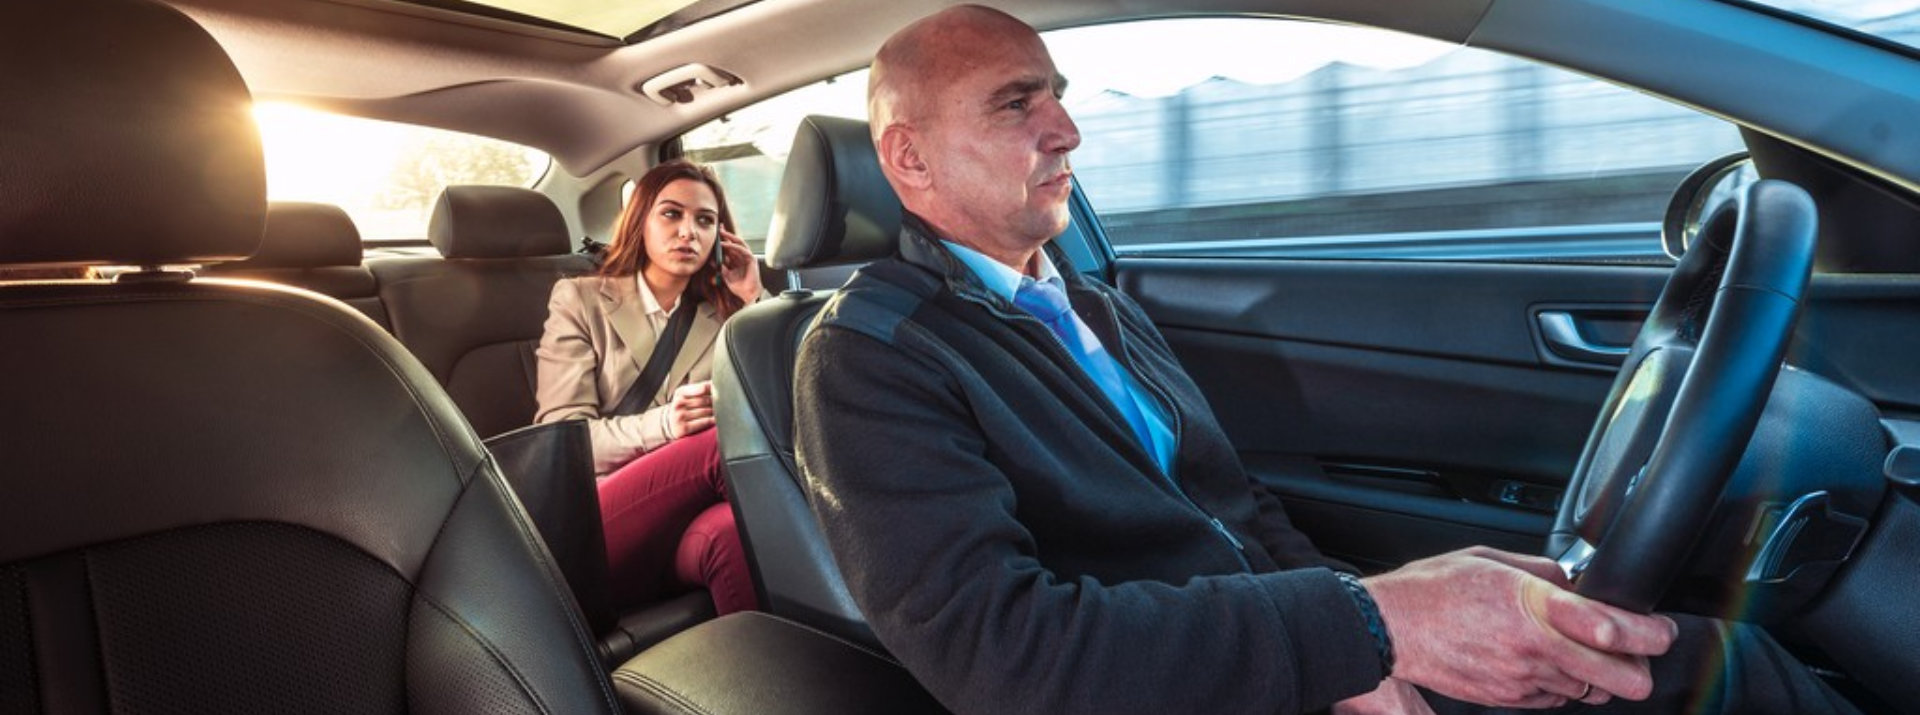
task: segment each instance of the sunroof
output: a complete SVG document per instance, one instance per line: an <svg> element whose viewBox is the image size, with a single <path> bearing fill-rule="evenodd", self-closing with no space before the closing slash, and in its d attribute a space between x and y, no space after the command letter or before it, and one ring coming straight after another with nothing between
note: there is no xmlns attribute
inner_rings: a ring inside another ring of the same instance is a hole
<svg viewBox="0 0 1920 715"><path fill-rule="evenodd" d="M691 3L687 0L624 0L620 2L607 2L603 0L467 0L476 4L488 6L543 19L613 37L625 37L672 14Z"/></svg>
<svg viewBox="0 0 1920 715"><path fill-rule="evenodd" d="M632 42L657 36L750 3L756 0L621 0L615 3L604 0L404 0L416 4L487 16L533 25L579 30Z"/></svg>

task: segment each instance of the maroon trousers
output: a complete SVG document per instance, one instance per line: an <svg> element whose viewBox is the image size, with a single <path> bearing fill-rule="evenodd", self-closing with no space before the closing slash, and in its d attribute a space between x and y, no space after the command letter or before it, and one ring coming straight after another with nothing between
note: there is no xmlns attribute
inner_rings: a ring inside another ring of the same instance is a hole
<svg viewBox="0 0 1920 715"><path fill-rule="evenodd" d="M615 470L599 482L598 488L615 604L622 607L656 603L690 587L704 586L711 594L719 615L756 608L756 597L740 538L726 494L715 430L709 429L674 441Z"/></svg>

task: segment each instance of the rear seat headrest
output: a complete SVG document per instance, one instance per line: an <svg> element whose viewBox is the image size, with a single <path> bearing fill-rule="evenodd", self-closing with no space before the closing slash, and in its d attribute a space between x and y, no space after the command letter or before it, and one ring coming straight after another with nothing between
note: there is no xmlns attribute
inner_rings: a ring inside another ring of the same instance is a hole
<svg viewBox="0 0 1920 715"><path fill-rule="evenodd" d="M566 254L572 251L566 223L558 209L546 195L530 189L502 186L463 185L446 187L438 199L429 224L429 240L445 258L507 258Z"/></svg>
<svg viewBox="0 0 1920 715"><path fill-rule="evenodd" d="M865 262L893 255L897 243L902 213L900 202L881 171L866 121L811 115L802 120L794 140L777 197L767 245L767 264L775 269L788 270Z"/></svg>
<svg viewBox="0 0 1920 715"><path fill-rule="evenodd" d="M339 207L328 204L300 202L270 202L267 209L266 225L259 250L248 260L225 264L223 268L265 269L270 268L318 268L340 266L359 266L362 261L361 237L349 215Z"/></svg>
<svg viewBox="0 0 1920 715"><path fill-rule="evenodd" d="M9 3L0 30L0 64L7 76L0 86L0 192L0 264L186 264L242 259L254 251L261 233L266 199L264 162L246 85L224 51L207 32L177 10L160 3L128 0Z"/></svg>

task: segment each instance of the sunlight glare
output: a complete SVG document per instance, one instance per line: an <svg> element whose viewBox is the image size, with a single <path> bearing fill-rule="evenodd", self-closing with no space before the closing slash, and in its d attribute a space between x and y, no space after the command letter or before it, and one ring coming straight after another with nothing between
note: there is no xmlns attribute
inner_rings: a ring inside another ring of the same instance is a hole
<svg viewBox="0 0 1920 715"><path fill-rule="evenodd" d="M296 200L343 204L371 204L372 194L385 185L392 166L398 162L407 142L405 127L373 122L342 121L341 117L282 103L258 103L254 109L268 161L268 195L271 200Z"/></svg>

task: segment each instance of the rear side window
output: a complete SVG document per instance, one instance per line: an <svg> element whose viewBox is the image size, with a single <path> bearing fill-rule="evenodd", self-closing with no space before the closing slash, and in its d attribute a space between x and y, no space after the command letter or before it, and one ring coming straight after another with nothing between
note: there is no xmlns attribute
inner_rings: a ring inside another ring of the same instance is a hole
<svg viewBox="0 0 1920 715"><path fill-rule="evenodd" d="M1084 138L1073 158L1076 174L1117 253L1200 256L1664 262L1657 225L1673 188L1694 166L1743 146L1733 125L1639 93L1528 61L1381 30L1286 20L1244 18L1162 20L1049 32L1048 45L1070 83L1065 102ZM1152 46L1181 47L1178 53L1137 51Z"/></svg>
<svg viewBox="0 0 1920 715"><path fill-rule="evenodd" d="M445 186L463 184L531 186L547 171L552 159L541 151L495 139L426 127L349 117L281 103L260 103L254 108L265 152L269 199L336 204L348 213L367 243L425 239L432 208Z"/></svg>
<svg viewBox="0 0 1920 715"><path fill-rule="evenodd" d="M744 108L686 132L680 139L685 158L711 166L720 178L741 236L758 252L763 252L788 151L801 120L812 114L866 120L865 97L867 71L863 69L800 88Z"/></svg>

